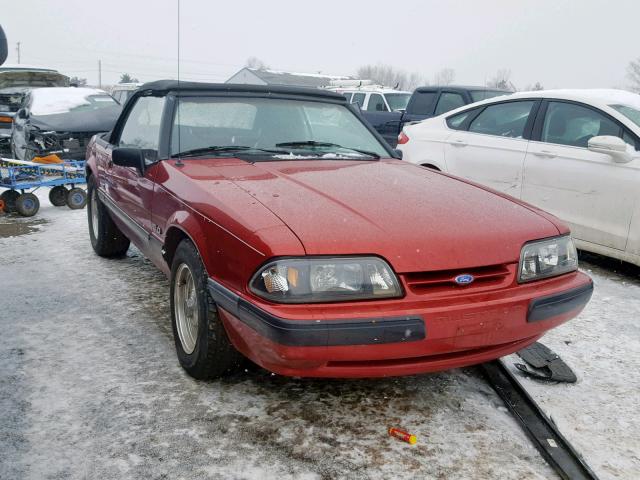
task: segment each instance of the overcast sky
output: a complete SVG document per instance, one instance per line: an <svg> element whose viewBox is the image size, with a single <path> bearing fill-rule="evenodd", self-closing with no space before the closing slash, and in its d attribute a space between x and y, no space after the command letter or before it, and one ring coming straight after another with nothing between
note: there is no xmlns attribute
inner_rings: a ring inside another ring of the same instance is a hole
<svg viewBox="0 0 640 480"><path fill-rule="evenodd" d="M625 87L627 62L640 56L639 28L640 0L561 0L373 1L236 0L230 1L181 0L180 31L180 78L193 80L223 81L244 66L248 56L258 57L273 69L352 76L362 64L386 63L403 70L419 72L430 80L437 71L447 67L456 70L455 83L484 84L500 69L511 69L513 83L520 89L539 81L546 87ZM178 0L25 0L3 2L1 21L10 43L9 63L17 63L16 42L21 42L21 62L56 67L67 74L88 78L90 83L98 83L98 59L102 60L102 83L116 83L121 72L128 72L142 81L177 77L178 37Z"/></svg>

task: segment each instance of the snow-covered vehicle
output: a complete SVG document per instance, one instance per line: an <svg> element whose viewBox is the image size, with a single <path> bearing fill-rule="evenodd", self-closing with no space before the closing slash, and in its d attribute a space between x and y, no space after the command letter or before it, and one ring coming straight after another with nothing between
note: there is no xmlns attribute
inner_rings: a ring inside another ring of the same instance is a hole
<svg viewBox="0 0 640 480"><path fill-rule="evenodd" d="M64 87L69 86L69 77L60 73L54 69L22 65L6 66L0 67L0 152L8 153L10 142L13 119L23 101L25 95L31 88L46 87Z"/></svg>
<svg viewBox="0 0 640 480"><path fill-rule="evenodd" d="M569 224L578 248L640 265L640 96L624 91L603 89L599 90L566 90L525 92L480 102L404 128L398 146L407 161L447 172L469 179L520 199L552 213Z"/></svg>
<svg viewBox="0 0 640 480"><path fill-rule="evenodd" d="M86 155L86 147L93 135L111 130L122 110L115 100L103 90L88 88L40 88L28 91L14 119L11 140L11 148L14 157L21 160L31 160L35 157L55 155L62 159L84 160Z"/></svg>

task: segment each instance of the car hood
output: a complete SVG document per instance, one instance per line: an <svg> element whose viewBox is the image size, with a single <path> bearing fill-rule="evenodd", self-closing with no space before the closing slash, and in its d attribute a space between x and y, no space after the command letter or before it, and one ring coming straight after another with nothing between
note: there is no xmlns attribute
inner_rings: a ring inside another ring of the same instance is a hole
<svg viewBox="0 0 640 480"><path fill-rule="evenodd" d="M120 107L114 106L91 111L80 111L49 115L31 116L30 121L31 126L44 131L69 132L102 132L111 131L121 112Z"/></svg>
<svg viewBox="0 0 640 480"><path fill-rule="evenodd" d="M208 160L186 160L180 171L213 195L217 194L214 179L226 178L274 213L300 240L308 255L326 255L374 254L386 258L398 272L422 271L465 268L516 262L519 258L521 247L526 241L558 235L560 231L553 221L514 199L506 198L487 190L433 171L398 160L362 161L320 160L308 161L266 161L253 163L212 159Z"/></svg>

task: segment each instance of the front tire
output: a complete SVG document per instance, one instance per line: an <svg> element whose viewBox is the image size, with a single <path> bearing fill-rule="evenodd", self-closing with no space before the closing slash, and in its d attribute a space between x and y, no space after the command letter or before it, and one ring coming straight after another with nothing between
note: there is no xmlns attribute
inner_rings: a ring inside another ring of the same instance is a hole
<svg viewBox="0 0 640 480"><path fill-rule="evenodd" d="M237 370L242 363L243 357L235 349L230 342L218 313L216 305L210 297L207 287L207 275L197 250L189 240L183 240L178 247L172 263L171 276L170 298L172 325L177 354L180 364L191 377L203 380L217 378Z"/></svg>
<svg viewBox="0 0 640 480"><path fill-rule="evenodd" d="M15 204L15 209L21 216L28 217L34 216L38 211L40 207L39 200L35 194L31 193L23 193L17 197Z"/></svg>
<svg viewBox="0 0 640 480"><path fill-rule="evenodd" d="M99 198L97 192L95 177L92 174L87 180L89 200L87 206L89 233L91 244L96 254L102 257L116 257L124 255L128 249L130 244L129 240L120 230L111 218L106 208Z"/></svg>

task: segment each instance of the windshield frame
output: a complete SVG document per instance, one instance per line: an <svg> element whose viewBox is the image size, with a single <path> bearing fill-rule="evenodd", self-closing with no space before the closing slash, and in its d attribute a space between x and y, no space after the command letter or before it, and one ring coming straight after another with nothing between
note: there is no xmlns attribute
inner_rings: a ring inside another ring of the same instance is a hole
<svg viewBox="0 0 640 480"><path fill-rule="evenodd" d="M314 96L297 93L275 93L232 91L205 91L175 91L168 93L165 108L163 125L161 127L161 143L165 143L160 147L164 154L159 159L180 158L171 154L171 137L180 98L194 98L211 97L230 98L280 100L289 100L338 105L346 108L355 118L378 142L382 150L386 151L386 155L380 158L399 158L398 154L393 150L383 138L369 123L365 121L358 109L347 103L346 99L321 98ZM232 156L238 158L251 157L251 161L286 161L281 158L273 157L273 154L240 152L232 153L234 154L216 155L203 154L203 157L214 158L222 158ZM354 156L353 160L357 161L368 160L377 161L377 158L359 157ZM329 158L312 157L310 154L307 160L314 161L326 160ZM337 155L337 159L344 160L346 159ZM145 92L140 92L135 95L141 95ZM136 103L131 100L130 104ZM193 159L198 157L187 157Z"/></svg>

